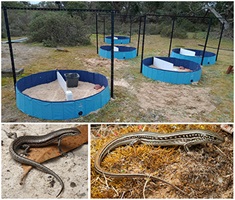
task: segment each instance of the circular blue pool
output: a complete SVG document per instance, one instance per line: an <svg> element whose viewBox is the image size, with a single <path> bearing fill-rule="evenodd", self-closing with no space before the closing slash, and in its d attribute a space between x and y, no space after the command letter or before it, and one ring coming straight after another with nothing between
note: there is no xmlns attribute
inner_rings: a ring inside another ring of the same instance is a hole
<svg viewBox="0 0 235 200"><path fill-rule="evenodd" d="M170 57L176 58L183 59L195 62L199 64L201 64L203 52L202 50L188 49L185 50L191 50L189 51L195 52L195 56L184 55L180 53L180 48L176 48L172 50ZM202 66L206 66L215 64L216 60L216 54L211 52L205 51L203 62Z"/></svg>
<svg viewBox="0 0 235 200"><path fill-rule="evenodd" d="M102 91L96 94L82 99L66 101L44 101L39 99L33 98L23 93L23 91L29 88L42 84L49 83L57 79L57 70L51 70L53 71L48 71L30 75L21 79L17 81L16 86L16 104L19 110L31 116L42 119L51 120L63 120L77 118L81 116L84 116L103 107L110 99L110 91L107 78L101 74L91 72L79 70L58 70L64 79L66 73L76 73L80 75L79 80L82 81L100 85L105 87Z"/></svg>
<svg viewBox="0 0 235 200"><path fill-rule="evenodd" d="M175 84L190 84L194 82L198 82L200 80L201 76L201 72L202 72L200 64L191 61L179 59L178 58L162 57L150 57L143 60L142 71L143 75L151 79L158 81L170 83ZM153 65L155 61L155 59L159 59L165 62L165 61L171 63L175 66L182 68L187 71L178 71L178 69L173 68L173 70L167 70L162 67L163 68L158 68L154 66Z"/></svg>
<svg viewBox="0 0 235 200"><path fill-rule="evenodd" d="M114 44L126 44L130 43L130 37L126 36L114 36ZM110 44L111 44L111 36L106 36L105 39L105 43Z"/></svg>
<svg viewBox="0 0 235 200"><path fill-rule="evenodd" d="M131 59L136 57L137 56L137 52L136 48L132 47L120 46L115 45L115 48L119 49L116 51L114 51L114 58L121 60ZM99 50L99 55L104 58L111 59L111 46L107 45L105 46L101 46Z"/></svg>

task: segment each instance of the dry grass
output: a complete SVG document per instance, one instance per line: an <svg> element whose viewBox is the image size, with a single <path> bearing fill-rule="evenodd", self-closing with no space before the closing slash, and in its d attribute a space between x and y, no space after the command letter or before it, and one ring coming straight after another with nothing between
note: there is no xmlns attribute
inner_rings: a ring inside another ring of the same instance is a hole
<svg viewBox="0 0 235 200"><path fill-rule="evenodd" d="M103 198L107 199L112 198L152 198L156 199L163 198L231 198L233 197L233 141L232 136L220 130L219 125L194 124L186 125L188 124L181 125L175 124L143 125L93 125L91 131L92 136L91 145L91 198ZM137 178L113 178L98 174L94 169L94 159L98 150L111 140L125 133L143 131L149 131L161 133L168 133L186 129L205 129L217 132L225 138L225 142L217 147L211 145L207 146L203 145L197 145L190 148L190 152L186 153L183 148L177 147L155 147L141 144L137 145L118 147L109 153L103 160L101 165L104 170L115 173L141 173L154 175L163 179L185 191L189 195L184 195L170 186L157 181Z"/></svg>
<svg viewBox="0 0 235 200"><path fill-rule="evenodd" d="M140 69L140 56L131 60L119 61L115 61L115 74L114 98L110 102L97 112L88 115L71 121L93 122L160 122L175 121L175 118L178 116L179 121L188 122L232 122L234 117L233 112L233 74L225 74L227 67L233 63L233 51L220 50L219 59L215 65L203 68L202 78L197 86L187 86L191 94L195 88L203 90L205 88L210 89L208 94L210 104L216 108L212 111L195 112L195 114L189 116L186 111L175 104L177 116L171 117L170 109L167 108L167 101L166 106L158 107L154 105L150 108L144 109L143 104L137 99L149 94L141 93L140 89L147 91L151 88L165 87L172 90L172 95L175 90L174 85L161 83L148 79L139 73ZM96 53L96 49L95 45L76 47L64 47L70 52L59 52L52 48L44 48L37 44L19 44L22 51L27 48L33 51L34 48L41 48L37 55L30 56L29 52L24 60L16 63L17 68L24 67L24 74L18 78L34 73L55 69L81 69L100 73L106 75L110 81L110 61L99 57ZM41 120L34 118L28 116L18 110L15 105L14 89L11 78L2 77L2 121L6 122L13 121L32 122ZM164 56L168 55L168 49L169 39L153 35L151 36L146 36L145 54L144 57L153 56ZM174 39L172 47L188 47L198 49L202 49L196 44L203 44L205 39L191 39L182 40ZM225 39L221 43L221 48L233 49L233 42ZM218 40L210 39L208 45L211 46L217 46ZM137 36L135 35L132 39L130 46L136 46ZM16 55L16 60L23 55ZM206 50L215 52L215 49L208 49ZM94 35L92 38L93 44L95 44ZM100 44L103 38L100 35ZM17 48L16 44L13 45ZM9 55L4 56L9 57Z"/></svg>

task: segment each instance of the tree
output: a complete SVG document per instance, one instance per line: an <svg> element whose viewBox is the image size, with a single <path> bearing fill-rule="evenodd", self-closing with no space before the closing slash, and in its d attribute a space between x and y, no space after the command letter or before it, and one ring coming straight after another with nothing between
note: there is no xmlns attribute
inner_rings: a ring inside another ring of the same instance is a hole
<svg viewBox="0 0 235 200"><path fill-rule="evenodd" d="M90 37L88 30L84 25L81 20L75 19L73 18L65 12L60 13L56 12L47 12L46 14L42 15L37 15L31 23L30 26L30 40L34 42L41 42L45 45L43 46L55 47L59 45L70 45L68 46L85 45L90 44L90 40L89 35Z"/></svg>

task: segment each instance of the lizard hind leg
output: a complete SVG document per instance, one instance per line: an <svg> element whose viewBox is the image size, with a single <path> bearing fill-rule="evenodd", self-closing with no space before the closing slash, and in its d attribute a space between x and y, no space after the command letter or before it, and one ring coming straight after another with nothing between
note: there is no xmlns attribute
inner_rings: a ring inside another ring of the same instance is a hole
<svg viewBox="0 0 235 200"><path fill-rule="evenodd" d="M132 140L129 145L132 146L135 144L143 143L141 141L141 139L137 139L139 138Z"/></svg>

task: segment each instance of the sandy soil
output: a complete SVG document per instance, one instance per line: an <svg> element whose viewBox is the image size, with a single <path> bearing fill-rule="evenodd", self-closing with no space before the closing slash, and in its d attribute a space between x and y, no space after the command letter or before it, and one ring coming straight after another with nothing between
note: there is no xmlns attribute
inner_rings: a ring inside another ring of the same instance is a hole
<svg viewBox="0 0 235 200"><path fill-rule="evenodd" d="M165 117L171 121L195 121L195 119L189 119L195 115L209 113L217 108L213 105L211 96L209 95L210 89L208 88L191 87L186 85L173 85L165 83L158 83L157 88L154 83L142 83L139 89L138 93L144 95L137 95L136 91L133 91L136 95L141 107L145 110L154 109L158 110L163 110Z"/></svg>
<svg viewBox="0 0 235 200"><path fill-rule="evenodd" d="M15 133L19 136L17 137L25 135L42 135L63 128L73 127L76 125L70 124L2 124L2 131L1 139L2 143L2 176L1 174L2 182L2 194L1 198L46 198L44 199L51 198L55 199L61 185L49 175L33 168L27 176L24 184L20 186L20 180L23 174L23 170L20 164L14 161L9 154L9 146L13 139L8 136ZM88 198L88 165L87 161L88 155L88 145L85 144L62 157L53 159L43 164L57 173L61 178L65 184L65 188L60 198L80 198L84 199Z"/></svg>
<svg viewBox="0 0 235 200"><path fill-rule="evenodd" d="M46 84L42 84L25 90L23 93L31 97L42 100L49 101L65 101L66 99L65 94L63 90L60 86L57 80ZM96 85L91 83L79 81L78 87L72 88L68 88L68 91L71 91L73 94L73 100L85 98L93 95L98 93L104 89L104 87L101 88L97 90L98 89L94 89L95 86Z"/></svg>

